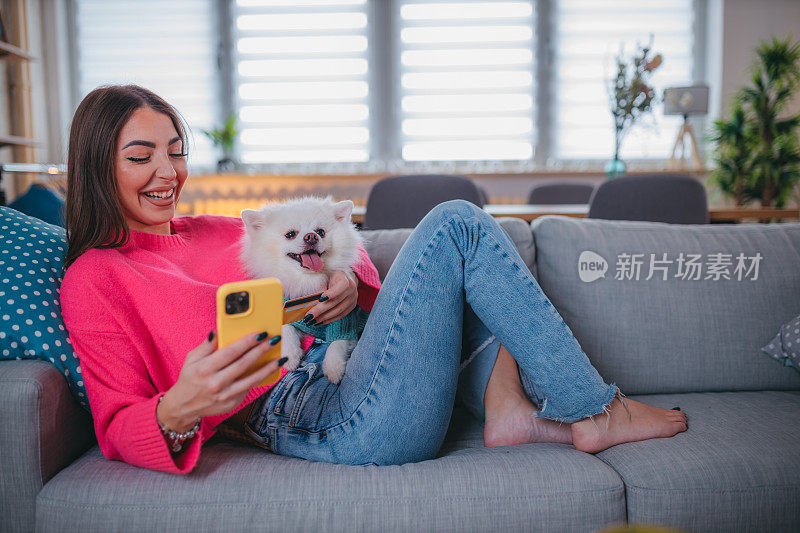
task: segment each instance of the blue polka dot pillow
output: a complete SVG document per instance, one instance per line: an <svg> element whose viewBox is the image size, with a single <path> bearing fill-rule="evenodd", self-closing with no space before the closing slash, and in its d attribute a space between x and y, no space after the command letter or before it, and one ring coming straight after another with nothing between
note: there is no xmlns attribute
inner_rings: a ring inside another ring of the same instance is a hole
<svg viewBox="0 0 800 533"><path fill-rule="evenodd" d="M73 394L85 409L89 408L78 359L73 350L62 320L59 297L63 259L67 247L65 229L26 215L7 207L0 206L0 359L39 359L52 363L66 378Z"/></svg>
<svg viewBox="0 0 800 533"><path fill-rule="evenodd" d="M800 372L800 315L781 327L778 333L769 344L761 348L765 353L785 366L789 366Z"/></svg>

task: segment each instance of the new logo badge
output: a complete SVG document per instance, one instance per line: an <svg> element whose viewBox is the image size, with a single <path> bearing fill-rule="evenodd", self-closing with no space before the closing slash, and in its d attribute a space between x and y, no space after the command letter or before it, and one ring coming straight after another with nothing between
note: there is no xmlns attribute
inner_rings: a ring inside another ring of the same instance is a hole
<svg viewBox="0 0 800 533"><path fill-rule="evenodd" d="M608 263L602 256L592 251L582 251L579 257L578 271L581 281L586 282L591 282L604 277L608 269Z"/></svg>

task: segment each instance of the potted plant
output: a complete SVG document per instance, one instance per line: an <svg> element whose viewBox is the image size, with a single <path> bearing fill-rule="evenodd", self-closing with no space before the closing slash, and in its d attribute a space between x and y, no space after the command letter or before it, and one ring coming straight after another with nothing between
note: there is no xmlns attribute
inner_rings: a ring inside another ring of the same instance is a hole
<svg viewBox="0 0 800 533"><path fill-rule="evenodd" d="M227 118L222 128L217 128L210 130L203 130L203 133L212 140L213 144L222 148L223 156L217 163L217 170L219 173L233 171L236 165L233 158L234 143L239 132L236 128L237 115L234 113Z"/></svg>
<svg viewBox="0 0 800 533"><path fill-rule="evenodd" d="M711 173L711 182L716 184L724 194L734 199L736 206L744 206L756 197L756 193L749 181L752 171L751 147L753 143L752 131L746 120L744 110L739 100L734 99L731 109L731 115L729 119L721 119L714 121L710 138L712 142L716 143L716 149L713 159L717 166Z"/></svg>
<svg viewBox="0 0 800 533"><path fill-rule="evenodd" d="M655 98L655 92L650 83L650 78L655 70L663 63L663 57L659 54L651 55L651 45L644 47L637 44L637 51L631 59L625 58L622 49L615 59L616 63L616 73L609 84L610 110L614 121L615 135L615 144L614 159L606 165L606 176L611 178L626 174L626 165L620 158L620 153L622 141L629 130L640 118L651 111L653 102Z"/></svg>
<svg viewBox="0 0 800 533"><path fill-rule="evenodd" d="M756 51L757 59L753 67L751 85L744 87L733 97L730 117L715 121L710 138L716 144L713 158L716 165L710 180L725 194L732 197L737 205L745 205L751 201L760 201L762 207L784 207L800 179L800 143L797 136L800 131L800 115L784 115L800 84L800 43L791 44L791 38L781 39L773 38L770 42L762 41Z"/></svg>

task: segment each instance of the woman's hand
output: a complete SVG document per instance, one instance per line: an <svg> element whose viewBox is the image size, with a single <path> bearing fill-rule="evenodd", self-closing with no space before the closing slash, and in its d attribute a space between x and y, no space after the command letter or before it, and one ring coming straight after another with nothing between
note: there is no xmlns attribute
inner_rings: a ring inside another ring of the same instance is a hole
<svg viewBox="0 0 800 533"><path fill-rule="evenodd" d="M247 377L242 376L260 357L275 346L280 339L280 335L268 339L267 332L247 335L222 349L217 349L217 337L210 334L210 338L188 353L177 381L167 392L157 408L157 418L160 423L172 430L179 432L187 431L193 427L197 419L207 416L225 413L232 410L240 404L250 390L278 369L280 361L274 360Z"/></svg>
<svg viewBox="0 0 800 533"><path fill-rule="evenodd" d="M358 282L356 276L352 272L334 271L329 278L328 288L321 297L320 303L311 308L308 313L314 317L315 325L325 325L340 320L356 307L358 296Z"/></svg>

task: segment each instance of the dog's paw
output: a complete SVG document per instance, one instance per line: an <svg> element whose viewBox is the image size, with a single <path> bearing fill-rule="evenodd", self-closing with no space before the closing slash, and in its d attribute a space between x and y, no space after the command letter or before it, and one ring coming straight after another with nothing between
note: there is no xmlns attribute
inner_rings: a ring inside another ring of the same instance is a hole
<svg viewBox="0 0 800 533"><path fill-rule="evenodd" d="M324 374L331 383L336 384L340 383L345 371L346 366L346 362L337 357L326 356L322 366Z"/></svg>
<svg viewBox="0 0 800 533"><path fill-rule="evenodd" d="M291 372L297 369L304 354L301 347L300 338L293 327L284 325L282 329L281 356L289 359L282 367Z"/></svg>
<svg viewBox="0 0 800 533"><path fill-rule="evenodd" d="M282 367L291 372L298 368L304 354L299 344L293 345L287 342L287 345L282 345L281 356L287 358L286 362Z"/></svg>
<svg viewBox="0 0 800 533"><path fill-rule="evenodd" d="M357 343L357 340L341 339L332 342L328 348L325 355L322 366L323 372L330 382L335 384L339 384L345 372L347 362L351 354Z"/></svg>
<svg viewBox="0 0 800 533"><path fill-rule="evenodd" d="M288 371L288 372L292 372L296 370L299 366L300 362L302 358L302 354L298 355L285 355L281 354L285 357L287 357L287 360L282 367Z"/></svg>

